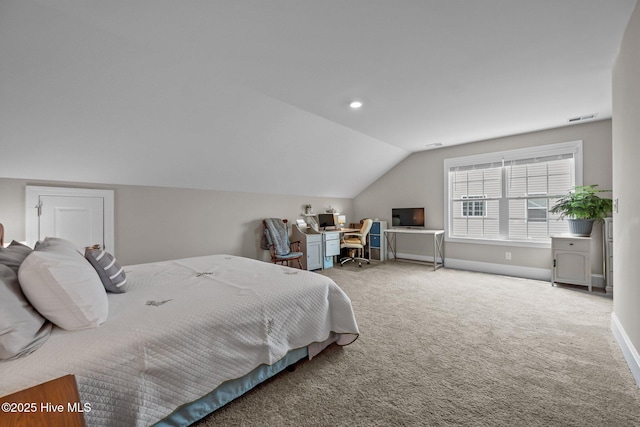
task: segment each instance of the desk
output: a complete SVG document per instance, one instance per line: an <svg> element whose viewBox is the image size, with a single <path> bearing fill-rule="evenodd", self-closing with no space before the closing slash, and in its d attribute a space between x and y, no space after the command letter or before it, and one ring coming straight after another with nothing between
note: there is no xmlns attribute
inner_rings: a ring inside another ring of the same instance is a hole
<svg viewBox="0 0 640 427"><path fill-rule="evenodd" d="M332 268L334 263L334 257L339 256L341 251L341 236L345 234L345 233L354 232L353 229L340 229L331 227L331 228L318 231L322 236L322 245L324 257L323 262L323 269Z"/></svg>
<svg viewBox="0 0 640 427"><path fill-rule="evenodd" d="M444 230L411 229L409 228L391 228L383 231L386 237L387 247L388 250L386 259L390 258L388 253L392 251L394 259L398 259L396 247L397 234L411 234L431 236L433 240L433 244L434 254L433 259L434 271L439 267L444 267Z"/></svg>
<svg viewBox="0 0 640 427"><path fill-rule="evenodd" d="M323 230L317 231L310 227L301 227L295 224L292 229L292 234L291 241L301 241L301 249L304 254L302 261L303 269L310 270L315 270L329 268L333 266L333 257L340 254L340 235L352 232L359 232L359 229L346 228Z"/></svg>

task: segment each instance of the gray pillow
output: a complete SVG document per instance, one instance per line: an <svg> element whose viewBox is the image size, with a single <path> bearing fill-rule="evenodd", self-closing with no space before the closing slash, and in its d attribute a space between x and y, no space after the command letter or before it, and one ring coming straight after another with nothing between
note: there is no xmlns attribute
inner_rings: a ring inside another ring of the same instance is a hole
<svg viewBox="0 0 640 427"><path fill-rule="evenodd" d="M126 282L126 275L123 268L119 265L113 255L101 249L98 244L94 246L85 248L85 257L96 270L106 290L115 293L124 293L125 291L123 286Z"/></svg>
<svg viewBox="0 0 640 427"><path fill-rule="evenodd" d="M17 273L22 262L32 251L29 247L14 241L6 248L0 248L0 359L5 360L17 358L31 353L39 348L50 336L52 325L33 308L24 295L19 284Z"/></svg>

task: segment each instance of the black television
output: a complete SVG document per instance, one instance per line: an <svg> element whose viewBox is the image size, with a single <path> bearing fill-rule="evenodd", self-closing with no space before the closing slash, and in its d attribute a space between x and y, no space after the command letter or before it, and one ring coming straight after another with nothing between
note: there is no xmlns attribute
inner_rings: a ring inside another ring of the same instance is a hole
<svg viewBox="0 0 640 427"><path fill-rule="evenodd" d="M318 214L318 219L319 227L326 230L328 228L326 227L331 227L335 228L335 215L332 213L320 213L322 214Z"/></svg>
<svg viewBox="0 0 640 427"><path fill-rule="evenodd" d="M424 219L424 208L392 208L392 227L417 227L424 228L425 224Z"/></svg>

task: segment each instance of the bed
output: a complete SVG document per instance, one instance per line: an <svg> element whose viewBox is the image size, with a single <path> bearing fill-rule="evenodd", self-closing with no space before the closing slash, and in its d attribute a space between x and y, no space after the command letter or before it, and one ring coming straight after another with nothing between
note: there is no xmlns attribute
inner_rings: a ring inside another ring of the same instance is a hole
<svg viewBox="0 0 640 427"><path fill-rule="evenodd" d="M330 279L315 273L230 255L207 256L128 266L124 268L127 278L126 293L108 293L108 319L98 327L72 331L54 327L49 338L39 349L26 356L0 362L0 396L8 394L67 374L75 374L82 402L91 404L91 411L85 413L87 424L92 426L135 425L187 425L198 420L299 360L312 358L330 344L347 345L356 340L359 333L349 297Z"/></svg>

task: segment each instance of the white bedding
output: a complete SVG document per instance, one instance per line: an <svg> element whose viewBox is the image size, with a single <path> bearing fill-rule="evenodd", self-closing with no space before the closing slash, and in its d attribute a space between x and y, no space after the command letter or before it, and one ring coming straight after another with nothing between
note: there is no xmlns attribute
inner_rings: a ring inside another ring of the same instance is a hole
<svg viewBox="0 0 640 427"><path fill-rule="evenodd" d="M125 294L109 294L109 316L106 322L95 330L67 331L56 328L50 339L35 353L13 361L0 362L0 396L70 373L75 374L82 401L91 404L91 411L85 414L88 425L131 425L148 426L167 416L179 406L197 399L210 392L223 382L243 376L261 364L272 364L282 358L288 351L326 340L332 332L339 333L338 344L345 345L354 341L359 333L349 298L332 280L318 274L234 256L216 255L125 267L128 284Z"/></svg>

